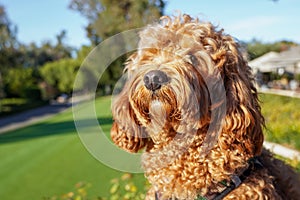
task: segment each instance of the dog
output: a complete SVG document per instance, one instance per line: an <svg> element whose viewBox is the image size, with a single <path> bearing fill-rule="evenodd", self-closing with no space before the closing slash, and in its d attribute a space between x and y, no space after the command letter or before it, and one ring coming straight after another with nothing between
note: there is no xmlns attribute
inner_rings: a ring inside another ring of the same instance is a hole
<svg viewBox="0 0 300 200"><path fill-rule="evenodd" d="M149 25L139 33L140 39L137 51L131 55L126 63L125 70L128 75L128 79L123 89L113 102L112 111L114 120L111 131L111 138L116 145L125 150L133 153L142 152L142 165L146 177L151 184L146 199L151 200L165 200L174 199L178 200L213 199L300 199L300 183L299 175L289 166L282 161L274 158L272 154L263 148L263 139L264 117L262 116L253 76L239 45L234 38L209 22L203 22L188 15L180 15L171 17L167 16L162 17L160 23Z"/></svg>

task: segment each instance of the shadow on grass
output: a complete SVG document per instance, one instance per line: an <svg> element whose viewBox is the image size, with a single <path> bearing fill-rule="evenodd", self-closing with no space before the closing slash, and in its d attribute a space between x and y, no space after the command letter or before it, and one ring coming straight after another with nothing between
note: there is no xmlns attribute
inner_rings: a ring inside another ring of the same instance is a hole
<svg viewBox="0 0 300 200"><path fill-rule="evenodd" d="M44 122L33 125L23 128L12 131L6 133L0 134L0 144L14 142L32 139L49 136L58 135L71 134L75 134L77 133L75 125L73 120L71 121L58 122L52 123ZM98 118L98 120L99 124L104 125L108 125L112 124L112 119L110 118ZM90 120L86 119L88 120L84 120L80 121L80 123L87 127L92 126L94 126L94 123Z"/></svg>

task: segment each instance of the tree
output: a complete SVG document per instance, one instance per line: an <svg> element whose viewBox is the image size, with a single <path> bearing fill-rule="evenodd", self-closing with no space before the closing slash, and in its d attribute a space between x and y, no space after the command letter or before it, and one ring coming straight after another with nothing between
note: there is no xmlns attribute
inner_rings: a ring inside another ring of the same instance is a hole
<svg viewBox="0 0 300 200"><path fill-rule="evenodd" d="M10 21L6 13L4 6L0 5L0 67L0 98L2 98L5 96L3 79L3 75L5 71L9 66L14 65L15 65L15 59L17 53L15 49L18 44L17 40L16 39L17 28Z"/></svg>
<svg viewBox="0 0 300 200"><path fill-rule="evenodd" d="M271 51L278 52L280 52L288 49L289 47L297 45L296 43L289 41L285 41L285 40L272 43L264 43L255 39L252 40L252 41L247 44L247 49L250 61L251 60L252 60L263 55L264 54Z"/></svg>
<svg viewBox="0 0 300 200"><path fill-rule="evenodd" d="M5 49L12 48L16 47L16 46L18 43L16 39L17 29L17 27L12 24L9 19L6 13L4 6L0 5L0 49L1 51Z"/></svg>
<svg viewBox="0 0 300 200"><path fill-rule="evenodd" d="M165 4L163 0L141 0L137 1L127 0L122 1L116 0L72 0L70 4L70 8L79 12L88 19L89 23L86 27L87 34L93 45L98 45L95 42L101 41L115 34L129 29L141 27L148 23L158 19L162 15Z"/></svg>
<svg viewBox="0 0 300 200"><path fill-rule="evenodd" d="M16 36L17 34L17 27L11 23L7 15L4 7L0 5L0 64L1 68L0 69L0 73L3 73L7 68L11 67L15 67L19 65L18 61L17 57L18 59L20 52L18 51L19 43Z"/></svg>
<svg viewBox="0 0 300 200"><path fill-rule="evenodd" d="M59 34L56 35L56 46L55 44L54 49L56 53L56 58L54 59L58 60L62 58L69 58L71 57L71 53L73 49L74 48L69 47L65 42L66 36L67 38L67 34L66 30L62 30Z"/></svg>
<svg viewBox="0 0 300 200"><path fill-rule="evenodd" d="M165 5L164 0L138 0L140 1L126 0L121 1L119 0L72 0L70 4L70 8L81 13L85 17L88 19L88 24L86 28L87 35L91 42L92 46L96 46L100 42L115 34L131 29L142 27L159 19L163 12ZM123 64L126 59L126 55L113 62L104 73L98 84L101 90L105 90L105 88L112 88L112 86L118 79L121 75L123 70ZM125 43L120 37L118 43L119 44Z"/></svg>

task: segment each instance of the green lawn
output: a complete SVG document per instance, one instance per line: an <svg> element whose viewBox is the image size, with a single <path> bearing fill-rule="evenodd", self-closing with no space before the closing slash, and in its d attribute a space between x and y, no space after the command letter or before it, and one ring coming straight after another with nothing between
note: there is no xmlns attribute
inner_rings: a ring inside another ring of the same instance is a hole
<svg viewBox="0 0 300 200"><path fill-rule="evenodd" d="M85 148L82 144L77 134L73 121L72 110L70 109L61 114L34 125L11 132L0 136L0 200L31 200L42 199L46 197L59 196L74 190L74 185L81 181L88 182L92 185L88 191L89 198L94 198L98 196L109 196L110 186L110 180L116 177L120 177L122 173L105 166L93 157ZM266 139L281 143L300 149L300 99L294 99L272 95L261 95L263 114L265 115L267 124ZM102 124L102 128L108 134L111 126L110 101L109 97L96 99L97 118ZM140 188L146 184L142 174L136 174L133 179ZM85 108L83 103L82 108Z"/></svg>
<svg viewBox="0 0 300 200"><path fill-rule="evenodd" d="M37 124L15 131L0 136L0 200L28 200L43 199L43 197L58 196L73 190L76 183L83 181L93 184L88 191L89 197L104 196L108 196L110 188L110 180L116 177L120 177L122 173L105 166L95 159L85 148L82 144L77 134L74 124L71 109L70 109L52 118ZM96 108L99 121L103 118L110 117L110 98L101 98L96 101ZM144 185L144 179L142 174L134 175L134 179L140 187ZM102 126L107 133L110 128L109 124Z"/></svg>
<svg viewBox="0 0 300 200"><path fill-rule="evenodd" d="M268 94L261 94L260 97L262 108L262 112L265 118L266 122L266 128L265 132L266 140L278 143L300 150L300 99Z"/></svg>

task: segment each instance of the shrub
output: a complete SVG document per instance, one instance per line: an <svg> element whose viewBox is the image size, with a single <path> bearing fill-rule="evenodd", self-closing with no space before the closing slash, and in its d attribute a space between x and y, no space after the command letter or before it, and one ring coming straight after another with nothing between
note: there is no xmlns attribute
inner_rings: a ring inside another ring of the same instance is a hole
<svg viewBox="0 0 300 200"><path fill-rule="evenodd" d="M50 86L54 88L60 92L61 93L65 93L69 94L72 92L73 88L74 81L78 70L80 66L80 62L78 60L70 59L61 59L61 60L45 64L44 66L40 68L40 73L44 81Z"/></svg>
<svg viewBox="0 0 300 200"><path fill-rule="evenodd" d="M36 81L33 76L34 72L32 68L18 68L14 69L10 69L4 78L5 87L7 91L6 92L8 95L16 97L26 98L28 94L28 90L30 90L36 88L36 84L35 83Z"/></svg>

